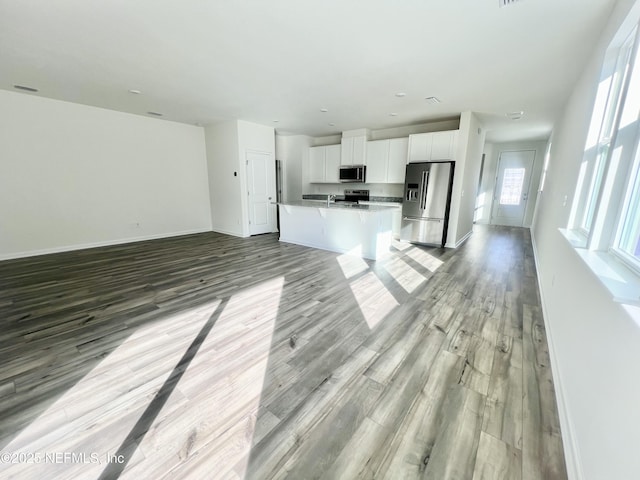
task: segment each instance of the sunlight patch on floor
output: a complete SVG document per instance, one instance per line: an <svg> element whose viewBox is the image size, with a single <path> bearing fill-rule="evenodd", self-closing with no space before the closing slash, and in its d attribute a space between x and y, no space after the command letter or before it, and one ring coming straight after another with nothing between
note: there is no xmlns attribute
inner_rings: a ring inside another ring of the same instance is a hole
<svg viewBox="0 0 640 480"><path fill-rule="evenodd" d="M383 268L398 282L407 293L411 293L421 284L426 280L426 278L401 259L396 257L384 264Z"/></svg>
<svg viewBox="0 0 640 480"><path fill-rule="evenodd" d="M142 326L129 336L77 383L60 397L43 413L16 436L3 450L38 455L43 459L40 463L0 463L0 477L7 478L97 478L105 467L107 455L115 452L145 409L157 390L161 387L193 340L220 302L216 300L203 306L178 313Z"/></svg>
<svg viewBox="0 0 640 480"><path fill-rule="evenodd" d="M435 272L444 262L435 257L431 255L425 251L417 247L413 247L413 248L405 250L405 254L432 272Z"/></svg>
<svg viewBox="0 0 640 480"><path fill-rule="evenodd" d="M209 478L213 464L221 475L243 478L255 432L259 406L284 280L280 277L246 289L230 298L222 310L220 300L149 323L135 331L5 447L5 451L45 454L52 454L50 459L41 463L0 463L0 475L4 478L97 478L106 467L107 456L115 453L144 414L156 416L120 478L159 478L168 474L176 478ZM167 390L168 399L158 412L146 411L159 391L209 320L220 312L211 330L175 387Z"/></svg>
<svg viewBox="0 0 640 480"><path fill-rule="evenodd" d="M344 254L337 257L337 260L343 272L344 276L348 279L361 273L369 269L369 266L363 259L353 255L348 254Z"/></svg>
<svg viewBox="0 0 640 480"><path fill-rule="evenodd" d="M350 288L370 329L374 328L399 304L381 281L373 272L370 272L350 282Z"/></svg>
<svg viewBox="0 0 640 480"><path fill-rule="evenodd" d="M262 389L268 363L274 329L285 279L280 277L246 289L230 298L190 366L177 385L175 393L187 401L163 409L140 445L139 451L144 460L136 467L126 470L121 478L158 478L169 473L170 478L211 478L213 467L217 477L244 478L252 444L258 441L260 425L256 425Z"/></svg>
<svg viewBox="0 0 640 480"><path fill-rule="evenodd" d="M349 286L357 302L361 312L370 329L375 328L385 316L393 310L399 304L383 283L374 272L372 272L368 263L358 256L354 256L354 251L336 257L339 264L345 277L349 282Z"/></svg>
<svg viewBox="0 0 640 480"><path fill-rule="evenodd" d="M393 239L395 240L392 240L392 247L399 251L403 251L414 247L409 243L408 242L404 242L397 240Z"/></svg>

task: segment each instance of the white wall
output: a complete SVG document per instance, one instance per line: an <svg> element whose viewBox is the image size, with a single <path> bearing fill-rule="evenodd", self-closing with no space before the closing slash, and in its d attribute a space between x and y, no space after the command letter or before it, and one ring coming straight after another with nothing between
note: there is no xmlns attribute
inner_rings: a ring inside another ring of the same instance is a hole
<svg viewBox="0 0 640 480"><path fill-rule="evenodd" d="M212 229L218 232L244 237L249 236L249 219L247 197L247 171L245 162L247 150L270 153L275 171L275 137L274 128L240 120L234 120L210 125L205 128L206 152L209 175L210 203L211 207ZM275 199L275 184L273 195Z"/></svg>
<svg viewBox="0 0 640 480"><path fill-rule="evenodd" d="M471 112L463 112L461 115L453 185L449 227L447 235L447 247L457 247L471 234L473 227L473 219L478 181L484 143L486 133L476 115Z"/></svg>
<svg viewBox="0 0 640 480"><path fill-rule="evenodd" d="M606 29L575 88L553 133L551 155L545 187L538 200L538 209L533 229L537 263L556 391L558 396L565 448L570 478L590 480L640 478L640 427L640 309L624 306L613 302L609 293L583 263L558 231L558 227L566 227L581 161L603 56L610 40L633 2L629 0L620 0L617 5ZM568 205L562 206L565 194L569 199Z"/></svg>
<svg viewBox="0 0 640 480"><path fill-rule="evenodd" d="M301 135L294 135L290 136L276 135L276 158L282 162L283 183L282 187L283 197L283 201L293 201L302 199L303 189L303 165L308 155L308 148L313 145L313 141L312 137Z"/></svg>
<svg viewBox="0 0 640 480"><path fill-rule="evenodd" d="M210 230L211 226L208 199L207 173L203 129L198 127L17 93L0 90L0 259L10 258Z"/></svg>
<svg viewBox="0 0 640 480"><path fill-rule="evenodd" d="M539 182L544 162L544 156L546 152L547 144L547 140L542 141L535 141L504 143L486 144L484 149L485 157L481 186L478 195L477 209L480 215L476 220L477 223L484 224L490 223L491 217L492 201L496 184L497 167L499 159L501 153L506 151L535 150L535 155L527 205L523 221L523 226L530 227L532 223L533 215L538 195Z"/></svg>
<svg viewBox="0 0 640 480"><path fill-rule="evenodd" d="M483 150L484 158L484 164L481 169L481 183L476 196L476 204L474 216L475 222L481 224L488 224L490 220L493 190L493 186L495 182L495 170L496 166L492 164L491 159L495 155L494 150L494 144L486 142Z"/></svg>
<svg viewBox="0 0 640 480"><path fill-rule="evenodd" d="M396 138L407 137L412 134L453 130L459 129L460 121L460 117L453 118L421 124L404 126L370 131L370 140L376 140Z"/></svg>
<svg viewBox="0 0 640 480"><path fill-rule="evenodd" d="M205 127L206 151L210 197L211 218L212 230L219 232L243 237L243 207L240 201L242 189L242 179L245 171L241 169L238 139L238 121L227 121Z"/></svg>
<svg viewBox="0 0 640 480"><path fill-rule="evenodd" d="M250 122L238 120L238 144L240 157L241 183L241 188L242 194L240 198L242 205L242 236L249 236L249 211L247 189L247 180L246 153L249 151L255 151L269 154L270 166L273 176L274 182L271 186L271 196L274 202L276 197L275 186L275 129L271 126L266 126ZM275 220L276 210L276 206L272 209L273 221L273 231L276 231L276 224Z"/></svg>

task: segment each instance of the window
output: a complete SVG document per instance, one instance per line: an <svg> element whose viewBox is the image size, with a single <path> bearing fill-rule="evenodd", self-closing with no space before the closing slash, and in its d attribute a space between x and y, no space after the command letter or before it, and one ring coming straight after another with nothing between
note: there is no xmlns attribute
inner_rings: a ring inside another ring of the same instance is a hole
<svg viewBox="0 0 640 480"><path fill-rule="evenodd" d="M522 194L522 189L526 171L526 168L505 168L503 178L500 199L500 205L519 205Z"/></svg>
<svg viewBox="0 0 640 480"><path fill-rule="evenodd" d="M613 43L607 52L596 96L569 224L572 240L575 246L584 248L583 258L588 258L590 252L603 258L603 254L622 262L627 269L640 275L640 147L640 55L638 29L636 25L632 31Z"/></svg>
<svg viewBox="0 0 640 480"><path fill-rule="evenodd" d="M594 107L589 133L586 142L581 183L579 190L582 194L578 200L578 208L580 212L576 227L587 237L591 230L602 184L619 114L625 86L629 77L631 56L636 36L635 28L621 46L609 52L609 58L603 69Z"/></svg>
<svg viewBox="0 0 640 480"><path fill-rule="evenodd" d="M623 205L623 210L619 227L618 237L614 245L614 250L633 265L640 265L640 151L637 151L633 167L632 180L629 184L628 192Z"/></svg>

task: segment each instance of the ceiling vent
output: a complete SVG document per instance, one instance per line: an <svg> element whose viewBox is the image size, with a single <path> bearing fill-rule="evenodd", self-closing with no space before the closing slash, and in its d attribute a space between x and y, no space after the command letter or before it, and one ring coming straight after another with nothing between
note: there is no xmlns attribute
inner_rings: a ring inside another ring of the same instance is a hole
<svg viewBox="0 0 640 480"><path fill-rule="evenodd" d="M499 0L499 7L503 7L508 6L512 4L516 3L523 0Z"/></svg>

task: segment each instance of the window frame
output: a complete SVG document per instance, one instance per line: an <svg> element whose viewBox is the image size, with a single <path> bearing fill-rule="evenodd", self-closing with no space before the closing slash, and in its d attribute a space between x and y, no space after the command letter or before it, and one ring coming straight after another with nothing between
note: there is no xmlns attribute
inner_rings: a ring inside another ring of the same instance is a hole
<svg viewBox="0 0 640 480"><path fill-rule="evenodd" d="M640 284L640 258L627 252L621 245L628 220L637 221L635 217L628 217L632 200L640 197L640 106L638 100L640 86L634 89L631 85L640 84L640 22L636 21L631 27L619 32L617 45L614 41L608 50L602 67L598 92L594 99L591 126L585 144L585 150L574 197L573 206L567 230L560 229L583 259L591 266L594 258L610 258L610 267L620 264L627 273L621 272L625 278L634 277L627 284ZM637 205L633 204L635 215L640 214L640 199ZM598 273L600 267L591 267L604 283L608 282ZM621 300L614 292L614 298L624 303L629 296L625 294ZM606 99L603 103L601 88L607 88ZM631 89L632 101L627 105L628 94ZM640 304L636 294L631 301L636 304ZM600 86L611 76L609 85ZM618 286L608 285L613 292ZM594 129L598 134L594 142ZM620 120L626 118L622 126Z"/></svg>
<svg viewBox="0 0 640 480"><path fill-rule="evenodd" d="M596 112L597 97L594 101L594 109L591 123L597 122L598 127L597 137L594 145L590 148L588 137L585 146L585 154L583 158L584 170L581 174L575 200L577 207L570 226L577 234L583 237L587 245L592 244L594 222L601 209L603 184L606 180L614 148L626 94L633 71L635 55L637 48L640 28L636 23L631 30L625 35L619 45L609 50L600 75L601 79L611 78L607 87L606 99L601 112ZM592 147L594 151L590 153Z"/></svg>
<svg viewBox="0 0 640 480"><path fill-rule="evenodd" d="M628 253L625 249L620 246L627 223L629 211L632 207L636 210L635 214L640 216L640 127L636 134L635 148L633 155L633 160L628 171L628 178L627 187L623 197L618 214L618 219L615 236L611 246L610 251L621 261L630 267L636 273L640 276L640 259ZM636 194L637 205L630 205ZM640 240L640 237L635 240Z"/></svg>

